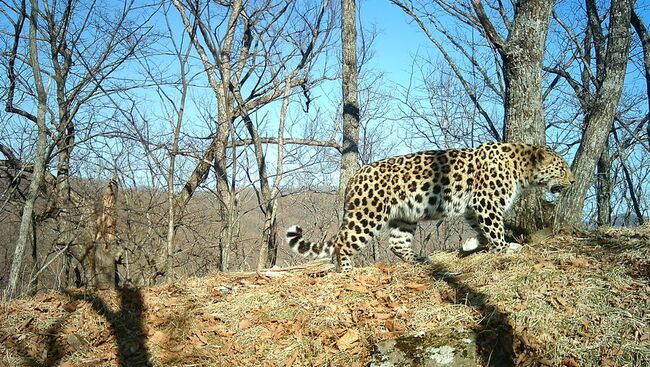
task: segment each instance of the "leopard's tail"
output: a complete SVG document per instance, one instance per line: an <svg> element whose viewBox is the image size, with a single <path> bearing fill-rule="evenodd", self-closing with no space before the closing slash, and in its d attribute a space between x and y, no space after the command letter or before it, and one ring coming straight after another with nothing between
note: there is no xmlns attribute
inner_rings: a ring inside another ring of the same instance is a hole
<svg viewBox="0 0 650 367"><path fill-rule="evenodd" d="M331 257L334 252L334 246L333 241L321 242L312 242L306 241L303 237L303 231L301 227L296 225L293 225L287 229L286 236L286 241L291 250L305 257L315 259L326 258Z"/></svg>

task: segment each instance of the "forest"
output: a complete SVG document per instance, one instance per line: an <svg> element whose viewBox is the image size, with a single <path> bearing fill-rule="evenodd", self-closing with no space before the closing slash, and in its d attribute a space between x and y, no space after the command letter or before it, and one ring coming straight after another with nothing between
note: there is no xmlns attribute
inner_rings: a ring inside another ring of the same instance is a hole
<svg viewBox="0 0 650 367"><path fill-rule="evenodd" d="M419 33L427 49L408 56L407 79L389 80L375 54L380 44L382 23L368 24L362 16L378 4L363 1L351 12L335 1L106 2L5 2L2 24L2 131L0 135L3 251L0 284L12 295L100 283L142 285L211 272L271 267L288 257L281 246L284 229L297 219L322 236L336 228L344 183L360 164L411 151L473 146L493 141L547 144L564 156L573 168L577 183L552 207L539 192L523 198L514 223L526 229L642 225L648 214L647 187L649 148L650 39L647 28L647 6L641 2L503 2L389 1L381 9L411 25L412 33ZM446 248L463 230L446 224L428 248ZM114 196L102 203L107 186Z"/></svg>
<svg viewBox="0 0 650 367"><path fill-rule="evenodd" d="M170 0L0 0L0 285L3 301L0 305L0 365L367 365L375 342L435 328L443 334L457 327L474 331L478 365L643 366L650 362L649 294L650 208L650 4L641 0L519 1L483 0ZM430 267L401 264L377 239L360 255L353 276L331 273L332 263L307 264L289 251L284 238L287 227L298 224L320 241L330 237L340 225L346 184L360 166L388 157L419 151L471 147L492 141L547 145L568 161L576 181L556 200L538 189L525 192L506 219L510 238L525 244L523 253L509 257L480 253L458 258L456 251L472 231L461 219L424 223L416 229L414 248L419 255L434 254Z"/></svg>

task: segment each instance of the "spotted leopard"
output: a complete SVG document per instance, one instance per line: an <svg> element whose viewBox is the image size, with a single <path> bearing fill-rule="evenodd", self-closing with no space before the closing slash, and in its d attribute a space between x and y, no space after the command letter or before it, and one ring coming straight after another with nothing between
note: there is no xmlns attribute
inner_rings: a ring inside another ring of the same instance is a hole
<svg viewBox="0 0 650 367"><path fill-rule="evenodd" d="M286 234L286 241L292 250L307 257L316 258L331 257L335 252L339 270L346 272L352 270L352 256L362 250L383 228L389 231L389 249L406 262L428 262L428 257L417 257L411 246L417 224L420 221L462 216L478 235L465 243L464 250L471 250L483 244L495 252L503 252L509 248L517 250L517 244L510 244L505 240L503 219L505 211L510 208L522 190L528 187L543 187L555 196L575 181L574 177L564 159L550 148L543 146L503 143L491 143L472 148L426 151L386 159L361 167L347 183L344 205L344 215L341 226L334 238L326 242L311 242L304 239L302 228L296 225L290 227Z"/></svg>

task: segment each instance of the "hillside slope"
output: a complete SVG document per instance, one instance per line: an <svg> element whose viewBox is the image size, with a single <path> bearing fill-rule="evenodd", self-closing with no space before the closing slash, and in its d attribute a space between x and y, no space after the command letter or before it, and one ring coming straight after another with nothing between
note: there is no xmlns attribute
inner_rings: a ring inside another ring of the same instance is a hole
<svg viewBox="0 0 650 367"><path fill-rule="evenodd" d="M0 366L94 366L98 365L207 366L361 366L367 362L374 343L381 340L428 330L474 330L477 336L479 365L650 366L650 227L634 231L609 229L587 234L567 234L539 239L519 254L498 256L482 253L460 258L454 253L434 253L432 265L384 264L357 269L349 275L331 273L315 278L300 274L288 274L275 278L265 274L223 274L140 290L127 289L84 294L78 291L41 295L31 299L18 300L0 305Z"/></svg>

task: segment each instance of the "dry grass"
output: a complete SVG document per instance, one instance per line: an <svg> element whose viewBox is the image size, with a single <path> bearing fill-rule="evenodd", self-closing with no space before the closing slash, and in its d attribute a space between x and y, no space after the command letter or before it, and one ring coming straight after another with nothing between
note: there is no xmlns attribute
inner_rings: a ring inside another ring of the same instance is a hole
<svg viewBox="0 0 650 367"><path fill-rule="evenodd" d="M477 332L479 365L650 366L650 287L649 283L650 227L633 231L611 229L587 234L562 234L526 247L522 253L514 255L475 254L461 259L454 253L434 253L432 265L383 264L357 269L349 275L330 273L318 279L299 274L273 278L260 274L218 274L181 283L138 290L102 291L91 295L75 292L42 295L32 299L17 300L0 306L0 366L71 365L238 366L302 366L321 365L344 366L364 365L375 341L420 331L471 329Z"/></svg>

